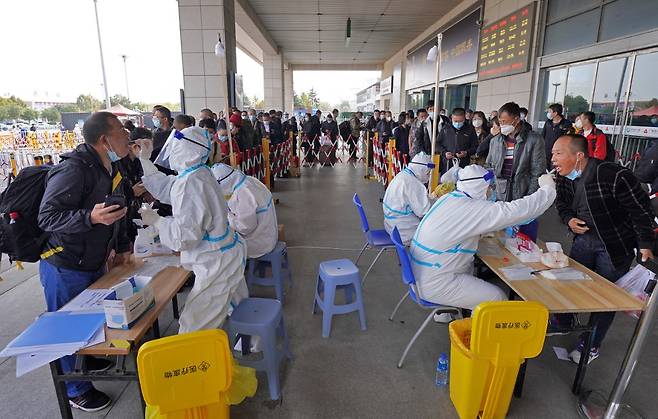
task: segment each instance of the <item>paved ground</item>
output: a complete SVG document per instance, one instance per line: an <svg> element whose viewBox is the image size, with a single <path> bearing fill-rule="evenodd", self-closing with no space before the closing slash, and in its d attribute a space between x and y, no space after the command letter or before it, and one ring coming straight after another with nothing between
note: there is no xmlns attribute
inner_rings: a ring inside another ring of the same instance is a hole
<svg viewBox="0 0 658 419"><path fill-rule="evenodd" d="M372 272L364 289L368 328L365 332L360 331L356 314L340 316L334 320L331 338L321 338L321 315L312 315L313 288L319 263L324 260L355 256L364 241L358 226L358 216L350 200L355 190L360 194L373 227L381 227L382 221L379 197L384 193L379 184L362 180L362 169L343 168L304 169L304 178L277 181L279 221L285 224L294 281L286 296L285 319L295 359L286 365L282 374L283 397L279 403L268 402L266 385L262 386L255 397L232 409L233 417L256 418L457 418L446 391L435 388L433 383L436 360L442 351L450 351L446 326L431 324L412 349L402 370L394 366L404 347L424 318L425 312L409 302L402 307L395 322L389 322L386 318L404 291L395 255L391 253L385 256ZM548 338L541 356L529 364L523 398L512 400L509 418L578 418L575 408L576 400L569 390L576 368L575 364L557 360L551 346L572 346L575 336ZM57 418L58 410L49 371L44 367L19 379L15 378L15 360L0 358L0 418ZM0 288L0 348L17 335L45 308L36 264L19 271L2 263ZM635 323L627 315L618 315L599 358L590 367L585 382L585 388L599 388L609 392L616 376ZM658 403L655 390L658 383L658 328L654 328L630 389L627 399L648 418L658 418ZM141 417L136 385L99 383L97 387L107 392L117 401L109 408L94 415L75 412L75 418L105 417L125 419ZM540 235L544 240L562 241L567 248L569 237L552 211L543 217ZM168 309L159 319L164 334L175 334L177 327ZM274 296L271 289L257 289L255 295ZM375 256L371 251L361 262L362 267Z"/></svg>

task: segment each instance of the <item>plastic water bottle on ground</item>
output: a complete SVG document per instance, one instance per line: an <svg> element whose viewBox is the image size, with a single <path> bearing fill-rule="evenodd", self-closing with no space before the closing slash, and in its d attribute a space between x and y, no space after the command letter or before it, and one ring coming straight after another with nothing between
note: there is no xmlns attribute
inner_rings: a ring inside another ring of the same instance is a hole
<svg viewBox="0 0 658 419"><path fill-rule="evenodd" d="M444 387L448 385L449 371L449 364L448 357L446 353L441 353L441 354L437 362L436 371L435 383L437 387Z"/></svg>

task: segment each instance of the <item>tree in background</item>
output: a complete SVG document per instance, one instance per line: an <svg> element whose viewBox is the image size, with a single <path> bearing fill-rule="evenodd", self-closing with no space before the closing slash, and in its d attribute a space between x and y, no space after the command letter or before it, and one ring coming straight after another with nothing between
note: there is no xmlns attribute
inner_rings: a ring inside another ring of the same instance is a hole
<svg viewBox="0 0 658 419"><path fill-rule="evenodd" d="M93 112L99 110L103 108L103 102L89 94L85 95L86 94L80 94L76 100L77 111L82 112Z"/></svg>
<svg viewBox="0 0 658 419"><path fill-rule="evenodd" d="M20 116L21 119L29 121L36 120L39 116L39 112L29 107L25 107L21 109Z"/></svg>
<svg viewBox="0 0 658 419"><path fill-rule="evenodd" d="M41 117L49 122L60 122L61 120L61 115L59 111L55 107L51 107L51 108L44 109L41 113Z"/></svg>

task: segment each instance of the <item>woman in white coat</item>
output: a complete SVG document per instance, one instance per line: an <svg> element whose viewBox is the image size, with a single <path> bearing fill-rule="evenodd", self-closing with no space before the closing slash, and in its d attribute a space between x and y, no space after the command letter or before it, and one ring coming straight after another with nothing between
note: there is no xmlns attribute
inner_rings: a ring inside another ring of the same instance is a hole
<svg viewBox="0 0 658 419"><path fill-rule="evenodd" d="M459 170L456 190L440 198L432 207L420 223L410 247L411 260L420 298L434 303L463 308L472 309L483 301L495 301L507 299L501 289L474 276L474 259L481 235L501 230L505 228L539 216L548 209L556 197L555 184L551 175L544 175L539 178L539 189L534 193L521 199L508 202L493 202L492 188L495 184L495 178L492 172L476 165L471 165Z"/></svg>
<svg viewBox="0 0 658 419"><path fill-rule="evenodd" d="M249 295L244 278L246 247L243 240L228 223L228 208L221 189L206 163L211 147L211 141L203 129L191 126L171 136L162 152L171 169L178 172L178 176L167 176L161 173L149 159L153 144L148 140L141 140L140 160L144 171L143 182L147 190L158 200L172 205L173 217L161 217L153 210L141 210L142 218L145 225L154 225L159 232L161 242L166 246L180 253L183 267L193 271L195 275L194 285L187 298L180 319L179 334L202 329L219 328L226 318L231 301L238 302Z"/></svg>
<svg viewBox="0 0 658 419"><path fill-rule="evenodd" d="M383 200L384 225L386 232L390 234L396 226L405 245L409 244L422 218L429 210L431 205L426 184L429 180L432 165L430 156L422 152L415 155L408 167L396 175L387 188Z"/></svg>
<svg viewBox="0 0 658 419"><path fill-rule="evenodd" d="M218 181L225 197L227 199L229 212L228 217L229 224L244 238L247 244L247 258L257 258L271 252L277 244L278 238L278 226L276 212L271 193L264 184L257 179L227 165L220 163L212 167L213 174Z"/></svg>

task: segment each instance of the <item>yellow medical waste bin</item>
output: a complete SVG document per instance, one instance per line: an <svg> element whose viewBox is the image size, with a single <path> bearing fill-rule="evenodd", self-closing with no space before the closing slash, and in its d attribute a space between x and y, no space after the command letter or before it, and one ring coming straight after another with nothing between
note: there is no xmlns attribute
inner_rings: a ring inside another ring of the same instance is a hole
<svg viewBox="0 0 658 419"><path fill-rule="evenodd" d="M140 384L147 407L146 419L175 419L224 419L229 418L229 409L225 394L232 385L232 375L234 364L226 332L214 329L171 336L144 343L139 350L137 359Z"/></svg>
<svg viewBox="0 0 658 419"><path fill-rule="evenodd" d="M548 311L543 305L533 302L508 301L483 303L476 307L471 319L453 321L449 327L451 345L450 397L461 419L493 419L504 418L507 414L519 368L524 359L536 357L542 351L548 319Z"/></svg>

